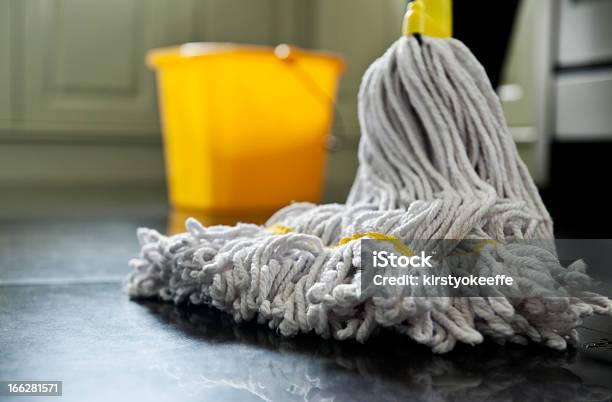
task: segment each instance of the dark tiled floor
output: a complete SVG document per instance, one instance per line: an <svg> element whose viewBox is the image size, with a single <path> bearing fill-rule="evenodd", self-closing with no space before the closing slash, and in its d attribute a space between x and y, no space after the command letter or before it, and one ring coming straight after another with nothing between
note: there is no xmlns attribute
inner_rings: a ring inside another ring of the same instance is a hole
<svg viewBox="0 0 612 402"><path fill-rule="evenodd" d="M165 219L120 220L91 219L76 221L67 220L17 221L0 223L0 284L20 284L36 282L63 282L120 281L130 272L126 262L137 252L136 228L143 225L165 231Z"/></svg>
<svg viewBox="0 0 612 402"><path fill-rule="evenodd" d="M432 356L428 350L408 343L400 337L385 333L366 345L321 340L313 336L283 339L265 328L250 324L236 325L225 315L208 309L180 308L155 302L139 303L129 301L121 290L121 282L127 271L126 260L136 252L135 230L140 224L164 229L164 219L105 219L0 222L0 380L62 380L64 396L59 400L78 401L148 400L152 401L231 400L309 401L436 400L519 400L524 401L611 400L612 350L607 347L574 350L566 353L556 353L533 346L526 348L483 345L476 348L463 347L445 356ZM612 337L609 319L595 319L585 323L584 342L589 343ZM594 268L607 274L606 258L599 258ZM609 248L604 241L597 249Z"/></svg>

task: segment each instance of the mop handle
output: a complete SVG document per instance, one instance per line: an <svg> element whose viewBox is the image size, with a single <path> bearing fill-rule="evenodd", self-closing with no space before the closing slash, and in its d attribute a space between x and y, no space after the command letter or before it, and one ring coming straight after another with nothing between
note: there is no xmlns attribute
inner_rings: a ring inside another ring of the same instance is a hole
<svg viewBox="0 0 612 402"><path fill-rule="evenodd" d="M420 34L433 37L444 38L448 38L452 37L452 0L414 0L408 3L407 11L404 18L403 29L403 35L408 36L416 34Z"/></svg>

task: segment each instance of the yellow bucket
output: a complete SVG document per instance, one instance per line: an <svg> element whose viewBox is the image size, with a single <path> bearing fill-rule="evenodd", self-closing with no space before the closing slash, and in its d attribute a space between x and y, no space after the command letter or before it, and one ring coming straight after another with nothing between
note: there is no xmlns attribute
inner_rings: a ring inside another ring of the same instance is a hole
<svg viewBox="0 0 612 402"><path fill-rule="evenodd" d="M332 121L338 80L344 68L344 62L337 56L281 45L276 48L216 43L200 43L153 50L147 55L147 64L156 70L163 127L167 177L170 201L173 207L185 211L198 211L210 217L206 223L222 223L243 220L261 220L275 210L293 201L319 202L322 190L327 143Z"/></svg>

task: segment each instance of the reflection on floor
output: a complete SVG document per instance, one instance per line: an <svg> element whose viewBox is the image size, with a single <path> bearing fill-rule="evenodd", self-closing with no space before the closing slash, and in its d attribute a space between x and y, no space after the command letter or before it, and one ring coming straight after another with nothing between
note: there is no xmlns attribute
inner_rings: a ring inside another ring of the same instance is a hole
<svg viewBox="0 0 612 402"><path fill-rule="evenodd" d="M183 369L180 381L186 386L196 389L203 387L228 386L247 390L265 400L308 400L316 395L316 400L361 400L365 401L406 399L443 401L520 400L570 401L575 400L605 401L612 397L612 391L599 386L590 385L572 371L572 366L576 361L577 350L561 353L535 347L502 347L488 343L475 348L463 346L447 355L433 355L428 348L408 343L402 336L384 332L365 346L352 342L339 342L320 339L314 336L299 336L293 339L281 338L264 327L253 324L235 324L227 315L211 309L192 307L177 307L166 303L142 302L156 317L170 328L186 336L220 345L241 344L256 349L257 359L264 358L266 369L261 371L259 363L250 369L238 370L229 382L226 373L201 372ZM242 356L228 356L236 366L242 366Z"/></svg>

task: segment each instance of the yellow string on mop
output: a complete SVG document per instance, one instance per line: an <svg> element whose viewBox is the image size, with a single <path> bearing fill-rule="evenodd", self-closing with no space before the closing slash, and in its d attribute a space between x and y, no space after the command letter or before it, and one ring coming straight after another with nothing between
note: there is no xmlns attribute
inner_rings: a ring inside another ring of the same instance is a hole
<svg viewBox="0 0 612 402"><path fill-rule="evenodd" d="M287 234L292 232L295 231L291 228L287 226L281 225L274 225L269 227L265 229L274 234L281 235Z"/></svg>
<svg viewBox="0 0 612 402"><path fill-rule="evenodd" d="M412 256L416 255L412 249L406 245L399 239L393 236L392 236L377 232L366 232L364 233L356 233L351 236L340 239L338 245L340 246L345 244L354 240L360 239L364 237L369 237L378 240L386 241L390 242L394 246L396 250L407 256Z"/></svg>

